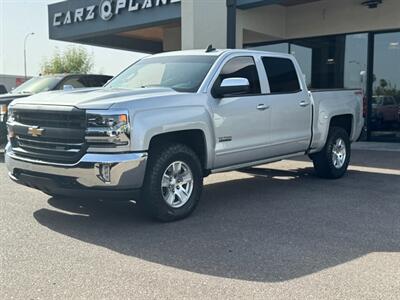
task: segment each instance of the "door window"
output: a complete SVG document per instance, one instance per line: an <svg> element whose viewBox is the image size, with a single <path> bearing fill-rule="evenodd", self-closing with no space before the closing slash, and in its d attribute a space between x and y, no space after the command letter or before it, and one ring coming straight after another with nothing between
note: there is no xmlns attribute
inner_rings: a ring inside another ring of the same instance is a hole
<svg viewBox="0 0 400 300"><path fill-rule="evenodd" d="M296 70L293 63L290 59L273 57L263 57L262 59L267 75L270 87L271 93L291 93L300 91L300 86Z"/></svg>
<svg viewBox="0 0 400 300"><path fill-rule="evenodd" d="M235 78L239 77L248 79L250 86L248 94L252 95L257 94L257 95L261 93L260 82L256 65L254 61L253 57L236 57L227 62L223 68L217 80L217 84L221 84L224 79L231 78Z"/></svg>

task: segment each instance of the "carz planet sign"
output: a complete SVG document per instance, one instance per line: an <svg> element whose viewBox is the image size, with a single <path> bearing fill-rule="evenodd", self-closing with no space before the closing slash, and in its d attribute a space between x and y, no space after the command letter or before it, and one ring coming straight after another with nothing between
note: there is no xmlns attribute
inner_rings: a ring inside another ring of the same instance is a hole
<svg viewBox="0 0 400 300"><path fill-rule="evenodd" d="M142 1L136 0L102 0L99 5L92 5L85 7L78 8L74 10L69 10L66 12L58 12L53 15L53 26L56 27L70 24L90 21L96 19L98 15L102 20L107 21L111 20L115 15L119 15L123 10L127 10L129 12L134 12L142 10L180 2L182 0L146 0Z"/></svg>

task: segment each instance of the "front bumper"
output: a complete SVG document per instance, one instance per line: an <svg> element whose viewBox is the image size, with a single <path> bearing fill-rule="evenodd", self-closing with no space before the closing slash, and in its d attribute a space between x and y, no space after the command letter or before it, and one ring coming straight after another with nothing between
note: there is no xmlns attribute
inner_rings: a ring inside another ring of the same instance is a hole
<svg viewBox="0 0 400 300"><path fill-rule="evenodd" d="M9 173L10 178L17 182L43 191L50 194L71 194L75 191L79 192L89 192L96 195L103 196L108 192L128 192L132 190L137 190L141 188L144 180L147 160L147 153L99 154L85 154L76 164L60 164L28 159L16 156L8 144L5 154L5 160ZM102 166L107 165L109 169L109 178L105 179L101 171Z"/></svg>

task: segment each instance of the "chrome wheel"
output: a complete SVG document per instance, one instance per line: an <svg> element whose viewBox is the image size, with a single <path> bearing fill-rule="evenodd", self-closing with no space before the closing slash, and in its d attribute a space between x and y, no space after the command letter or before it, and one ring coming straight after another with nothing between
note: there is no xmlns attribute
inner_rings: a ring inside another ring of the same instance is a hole
<svg viewBox="0 0 400 300"><path fill-rule="evenodd" d="M332 160L334 167L338 169L342 168L345 163L346 159L346 145L343 139L342 138L338 138L333 146L332 151Z"/></svg>
<svg viewBox="0 0 400 300"><path fill-rule="evenodd" d="M162 195L165 201L170 207L175 208L179 208L185 205L190 198L193 191L194 182L193 175L191 170L187 164L181 161L177 161L170 164L165 171L162 178L161 185L161 189Z"/></svg>

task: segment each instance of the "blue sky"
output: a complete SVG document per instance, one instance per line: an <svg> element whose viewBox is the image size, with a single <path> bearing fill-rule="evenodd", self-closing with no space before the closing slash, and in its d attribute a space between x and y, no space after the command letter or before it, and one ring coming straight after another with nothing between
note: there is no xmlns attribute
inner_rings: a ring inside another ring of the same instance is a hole
<svg viewBox="0 0 400 300"><path fill-rule="evenodd" d="M0 0L0 74L20 75L24 75L23 56L23 46L25 34L33 31L36 35L29 37L27 44L27 69L28 75L38 75L40 72L40 66L42 62L46 57L50 57L55 51L56 47L62 50L72 45L79 45L77 44L49 40L48 35L47 12L47 5L50 3L59 2L62 0ZM134 52L122 51L98 47L84 46L94 57L94 73L100 72L104 74L115 75L142 56L143 54Z"/></svg>

